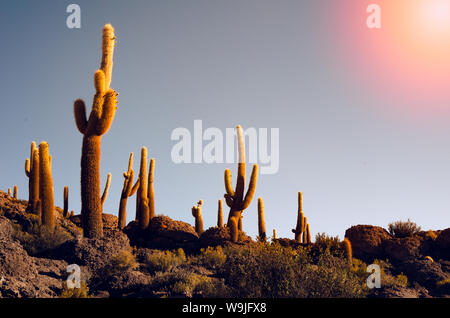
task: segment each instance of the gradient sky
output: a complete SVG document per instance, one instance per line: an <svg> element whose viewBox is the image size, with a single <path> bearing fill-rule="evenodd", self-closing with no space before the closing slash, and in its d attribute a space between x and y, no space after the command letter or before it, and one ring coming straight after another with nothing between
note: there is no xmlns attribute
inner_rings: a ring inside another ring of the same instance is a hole
<svg viewBox="0 0 450 318"><path fill-rule="evenodd" d="M411 218L425 229L442 229L450 226L450 92L450 54L445 54L450 45L446 31L431 43L427 41L434 34L408 14L408 1L316 0L203 0L93 1L5 0L0 2L0 35L2 39L0 66L1 105L0 128L0 188L5 191L17 183L21 199L28 199L27 180L23 169L31 141L48 141L53 159L53 175L56 204L61 206L64 185L70 188L69 210L80 211L80 160L82 136L76 128L73 116L73 101L81 96L90 108L94 92L93 75L100 62L102 25L112 23L116 30L117 41L111 87L120 93L117 113L111 128L102 141L102 187L108 172L112 172L112 186L103 212L117 214L129 152L135 152L134 170L138 170L140 148L147 145L150 157L156 158L155 187L157 212L194 224L190 208L200 199L204 200L203 212L205 228L216 225L217 201L224 194L223 171L229 167L236 176L236 164L173 164L170 155L174 142L169 139L174 128L183 127L193 130L194 119L202 119L204 127L230 128L240 124L245 128L280 128L280 169L276 175L260 175L255 200L244 214L244 230L253 237L257 234L257 197L264 197L267 233L276 228L280 237L294 237L290 230L296 225L297 191L304 192L304 209L313 233L323 232L343 238L346 229L355 224L372 224L386 227L389 222ZM384 20L382 30L368 30L365 24L368 3L382 4ZM82 27L78 31L66 28L66 6L71 3L80 4L82 12ZM134 218L135 197L128 201L128 219Z"/></svg>

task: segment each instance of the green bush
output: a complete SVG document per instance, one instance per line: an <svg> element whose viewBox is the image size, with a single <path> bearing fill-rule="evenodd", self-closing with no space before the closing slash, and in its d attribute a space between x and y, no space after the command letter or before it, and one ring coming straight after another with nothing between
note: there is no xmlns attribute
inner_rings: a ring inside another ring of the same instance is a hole
<svg viewBox="0 0 450 318"><path fill-rule="evenodd" d="M224 264L219 270L219 275L224 278L226 285L230 287L232 296L242 298L270 298L293 297L299 298L308 297L363 297L366 293L365 282L352 272L345 260L333 256L329 253L319 254L317 264L314 264L306 249L296 249L281 247L278 243L270 244L258 244L252 247L230 248L224 249L227 258Z"/></svg>
<svg viewBox="0 0 450 318"><path fill-rule="evenodd" d="M145 263L146 267L150 272L167 271L182 264L186 262L186 257L184 252L181 248L176 251L164 251L156 250L152 251L152 254L146 256Z"/></svg>
<svg viewBox="0 0 450 318"><path fill-rule="evenodd" d="M62 228L58 226L55 228L54 232L49 231L46 227L42 226L37 223L33 223L26 231L18 224L13 224L14 232L14 237L19 240L24 249L29 253L27 254L34 256L41 255L58 247L67 241L73 238L71 234Z"/></svg>
<svg viewBox="0 0 450 318"><path fill-rule="evenodd" d="M80 288L68 288L67 284L68 283L64 282L63 289L60 294L59 298L89 298L89 289L86 284L85 282L80 282Z"/></svg>
<svg viewBox="0 0 450 318"><path fill-rule="evenodd" d="M408 221L399 221L392 223L391 222L388 226L389 233L395 237L399 238L403 238L415 235L416 234L421 231L421 228L415 223L408 219Z"/></svg>
<svg viewBox="0 0 450 318"><path fill-rule="evenodd" d="M196 256L190 258L191 263L202 266L206 267L206 268L214 270L220 268L224 264L226 260L226 256L221 246L214 247L209 247L205 249L201 249L200 255Z"/></svg>
<svg viewBox="0 0 450 318"><path fill-rule="evenodd" d="M106 274L109 276L117 275L124 272L135 269L139 267L139 263L136 261L136 257L130 252L125 250L121 250L118 254L111 256L110 263L105 269Z"/></svg>

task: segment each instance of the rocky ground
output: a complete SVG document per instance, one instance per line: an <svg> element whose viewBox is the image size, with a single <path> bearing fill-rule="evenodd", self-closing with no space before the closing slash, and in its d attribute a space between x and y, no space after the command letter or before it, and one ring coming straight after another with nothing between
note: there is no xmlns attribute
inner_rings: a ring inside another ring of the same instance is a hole
<svg viewBox="0 0 450 318"><path fill-rule="evenodd" d="M61 209L57 208L57 217L58 231L56 235L42 239L37 243L29 233L35 231L37 216L25 212L27 202L10 198L6 193L0 191L0 297L22 298L39 297L58 297L65 292L64 283L68 275L66 269L69 264L77 264L81 267L82 280L89 283L89 294L93 297L196 297L192 291L168 290L157 286L170 278L153 273L144 262L158 250L173 250L181 248L187 253L197 253L202 247L224 245L232 246L227 229L210 228L199 237L191 225L162 215L153 219L146 235L141 234L132 221L123 232L117 229L117 217L104 213L104 237L100 239L87 239L82 237L79 216L73 216L69 219L63 218ZM393 275L407 275L408 283L404 286L393 284L387 287L370 291L369 297L450 297L450 229L433 232L421 232L413 236L402 238L395 238L382 228L368 225L357 225L348 229L344 235L352 242L353 256L369 264L377 260L388 260L390 267L385 267ZM173 272L169 275L188 275L189 281L194 277L217 285L222 283L212 269L190 263L184 272ZM136 263L126 271L114 272L111 265L120 253L124 255L134 255ZM258 244L242 232L240 245ZM278 243L296 248L298 244L288 239L280 239Z"/></svg>

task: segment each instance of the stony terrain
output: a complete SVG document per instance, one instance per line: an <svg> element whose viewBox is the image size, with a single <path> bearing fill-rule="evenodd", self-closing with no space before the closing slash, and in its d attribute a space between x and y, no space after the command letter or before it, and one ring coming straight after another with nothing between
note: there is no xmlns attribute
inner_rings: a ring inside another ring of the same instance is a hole
<svg viewBox="0 0 450 318"><path fill-rule="evenodd" d="M166 216L158 216L151 221L150 230L143 236L132 221L123 231L117 230L117 217L107 214L103 215L105 236L101 239L87 239L82 237L79 216L73 216L68 219L63 218L61 210L57 207L57 234L50 237L43 236L37 242L30 232L35 234L37 217L25 212L27 202L10 198L6 193L0 191L0 297L22 298L37 297L57 297L65 293L64 283L68 275L66 268L70 263L81 266L82 280L88 283L90 297L201 297L190 285L209 284L213 286L223 286L224 282L214 269L191 261L176 268L164 271L164 253L159 259L160 270L150 267L148 261L162 250L184 249L181 255L173 254L171 262L175 259L186 260L184 253L195 255L203 248L210 246L250 246L259 244L241 232L239 244L231 243L229 233L226 229L210 228L199 237L192 225L179 221L175 221ZM369 292L367 297L450 297L450 230L420 232L412 236L401 238L394 237L383 228L367 225L357 225L348 229L344 235L352 242L353 257L370 264L378 259L389 263L383 269L389 277L408 277L404 285L395 283ZM300 248L301 244L289 239L278 239L279 245ZM170 285L171 280L178 282Z"/></svg>

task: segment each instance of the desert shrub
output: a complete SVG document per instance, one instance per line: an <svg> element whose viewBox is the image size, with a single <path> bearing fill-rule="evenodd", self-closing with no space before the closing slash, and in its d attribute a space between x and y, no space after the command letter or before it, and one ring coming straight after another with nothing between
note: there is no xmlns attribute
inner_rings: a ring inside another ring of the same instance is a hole
<svg viewBox="0 0 450 318"><path fill-rule="evenodd" d="M110 260L110 264L105 268L105 275L110 276L116 275L130 270L133 270L139 267L139 263L136 260L136 256L130 252L125 250L121 250L118 254L112 256Z"/></svg>
<svg viewBox="0 0 450 318"><path fill-rule="evenodd" d="M89 298L89 288L88 288L86 283L82 281L81 283L80 281L80 288L68 288L67 284L68 283L64 282L63 288L59 297L60 298Z"/></svg>
<svg viewBox="0 0 450 318"><path fill-rule="evenodd" d="M436 283L437 288L441 288L445 286L450 286L450 279L446 279L442 280Z"/></svg>
<svg viewBox="0 0 450 318"><path fill-rule="evenodd" d="M28 252L29 255L35 256L44 254L58 247L69 240L72 239L72 235L61 227L57 226L53 232L49 231L46 227L42 226L37 223L33 223L26 231L20 225L16 224L14 226L14 237L19 240L24 249Z"/></svg>
<svg viewBox="0 0 450 318"><path fill-rule="evenodd" d="M310 254L313 258L316 263L321 255L327 253L340 258L345 258L345 250L338 236L335 237L329 236L324 233L318 233L315 238L315 242L310 248Z"/></svg>
<svg viewBox="0 0 450 318"><path fill-rule="evenodd" d="M303 249L294 249L287 247L281 247L278 243L270 244L260 244L250 247L226 247L225 252L227 258L224 264L218 271L220 276L224 278L226 285L230 288L232 297L247 298L270 298L293 297L359 297L364 295L364 285L357 275L351 272L349 267L345 260L333 256L329 253L322 254L317 264L312 263L307 251Z"/></svg>
<svg viewBox="0 0 450 318"><path fill-rule="evenodd" d="M186 257L183 249L180 248L176 251L166 251L154 250L152 254L146 256L145 263L147 269L151 272L163 271L167 271L182 264L186 261Z"/></svg>
<svg viewBox="0 0 450 318"><path fill-rule="evenodd" d="M203 266L209 269L213 269L214 270L220 268L224 264L226 260L226 256L221 246L214 247L209 247L205 249L201 249L200 255L191 257L191 263L198 265Z"/></svg>
<svg viewBox="0 0 450 318"><path fill-rule="evenodd" d="M388 229L389 233L395 237L400 238L408 237L418 233L421 229L417 224L408 219L408 221L399 221L392 223L388 224Z"/></svg>
<svg viewBox="0 0 450 318"><path fill-rule="evenodd" d="M436 239L438 235L432 230L430 230L426 232L425 236L427 239L436 240Z"/></svg>
<svg viewBox="0 0 450 318"><path fill-rule="evenodd" d="M396 287L407 287L408 283L408 279L407 276L402 273L396 275L392 273L393 269L393 266L387 261L380 260L376 259L375 261L374 259L374 264L376 264L380 266L381 276L381 285L383 288Z"/></svg>

